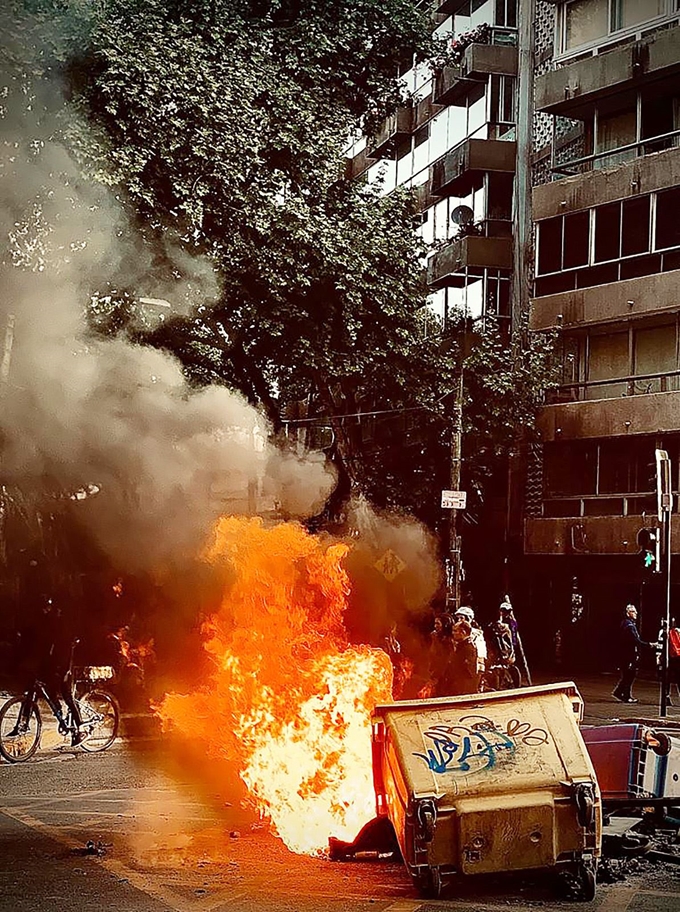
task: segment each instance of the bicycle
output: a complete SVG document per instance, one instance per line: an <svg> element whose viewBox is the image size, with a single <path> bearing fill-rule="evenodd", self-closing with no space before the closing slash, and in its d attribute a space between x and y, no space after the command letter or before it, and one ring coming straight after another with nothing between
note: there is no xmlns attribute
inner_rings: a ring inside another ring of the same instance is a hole
<svg viewBox="0 0 680 912"><path fill-rule="evenodd" d="M9 698L0 709L0 755L10 763L22 762L31 758L39 748L42 729L42 718L38 700L42 695L57 721L59 733L65 736L79 735L81 740L75 745L88 752L100 752L109 748L117 736L120 719L120 711L116 699L107 691L91 689L76 697L78 685L92 683L91 679L79 678L74 674L73 653L77 640L73 645L69 667L65 677L80 711L81 724L76 727L70 709L63 714L60 702L51 695L45 683L36 678L31 688L22 695Z"/></svg>

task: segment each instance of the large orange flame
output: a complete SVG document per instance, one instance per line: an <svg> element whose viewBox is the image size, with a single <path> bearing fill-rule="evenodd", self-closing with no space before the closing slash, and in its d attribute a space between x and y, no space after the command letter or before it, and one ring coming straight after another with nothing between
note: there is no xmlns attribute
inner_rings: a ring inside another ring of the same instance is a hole
<svg viewBox="0 0 680 912"><path fill-rule="evenodd" d="M234 759L254 801L289 848L300 853L314 853L325 848L330 834L349 841L374 814L370 750L370 714L376 703L390 701L392 678L391 661L382 650L348 645L343 619L349 585L342 563L348 547L344 544L323 542L292 522L266 528L260 520L225 517L218 524L208 558L232 575L219 612L205 625L206 647L215 664L211 679L199 692L189 695L167 694L158 710L164 721L194 739L201 738L212 755Z"/></svg>

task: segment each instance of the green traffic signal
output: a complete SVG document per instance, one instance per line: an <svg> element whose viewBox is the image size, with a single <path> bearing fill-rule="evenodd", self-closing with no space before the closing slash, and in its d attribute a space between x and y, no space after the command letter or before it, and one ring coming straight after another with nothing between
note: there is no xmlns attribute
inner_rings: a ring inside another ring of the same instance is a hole
<svg viewBox="0 0 680 912"><path fill-rule="evenodd" d="M653 553L647 550L644 554L644 566L646 569L653 568L655 564L655 557Z"/></svg>

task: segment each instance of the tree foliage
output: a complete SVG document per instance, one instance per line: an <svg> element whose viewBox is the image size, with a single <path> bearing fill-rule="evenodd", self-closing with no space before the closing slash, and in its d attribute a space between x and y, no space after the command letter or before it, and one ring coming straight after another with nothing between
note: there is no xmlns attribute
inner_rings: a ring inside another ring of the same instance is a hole
<svg viewBox="0 0 680 912"><path fill-rule="evenodd" d="M427 310L423 268L425 250L413 228L418 209L414 195L404 190L385 196L378 185L365 186L343 178L343 147L357 126L369 127L408 95L397 77L397 61L432 57L437 49L427 15L408 0L31 0L13 0L7 69L24 85L60 74L67 98L57 130L88 179L110 186L126 210L158 278L181 285L188 257L203 256L219 284L219 294L150 333L133 329L129 298L141 290L126 287L126 275L111 275L112 299L121 302L120 312L95 324L174 352L195 384L223 383L236 387L267 413L276 432L291 425L292 414L311 419L309 428L327 427L328 449L347 485L369 494L379 504L408 507L432 523L440 486L446 486L452 394L464 355L460 345L444 344ZM546 375L547 353L533 347L519 365L511 362L499 328L490 325L466 362L466 446L478 451L468 465L478 491L498 454L531 419Z"/></svg>

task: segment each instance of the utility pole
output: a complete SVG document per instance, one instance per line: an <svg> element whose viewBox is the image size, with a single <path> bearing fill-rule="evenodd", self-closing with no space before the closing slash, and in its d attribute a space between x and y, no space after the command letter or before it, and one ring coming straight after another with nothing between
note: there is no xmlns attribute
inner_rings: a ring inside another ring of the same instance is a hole
<svg viewBox="0 0 680 912"><path fill-rule="evenodd" d="M452 614L460 607L461 593L461 537L458 532L458 508L450 510L449 539L449 559L447 576L446 599L446 607L448 612ZM450 485L453 492L460 492L462 449L464 373L462 354L458 380L453 407L450 459Z"/></svg>
<svg viewBox="0 0 680 912"><path fill-rule="evenodd" d="M670 461L667 451L660 449L656 449L656 471L658 518L662 525L662 557L665 600L664 609L664 619L662 624L661 661L660 717L666 717L669 700L669 634L671 623L671 556L672 552L671 541L671 519L673 502Z"/></svg>

